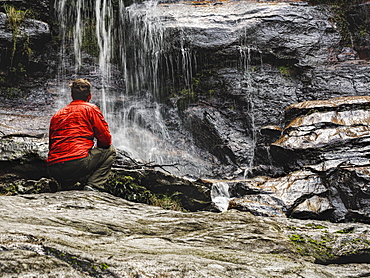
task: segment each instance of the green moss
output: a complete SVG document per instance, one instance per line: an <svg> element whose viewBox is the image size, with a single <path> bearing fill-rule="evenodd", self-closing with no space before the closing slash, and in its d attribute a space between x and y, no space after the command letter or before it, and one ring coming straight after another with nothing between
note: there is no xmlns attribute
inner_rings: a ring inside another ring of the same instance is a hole
<svg viewBox="0 0 370 278"><path fill-rule="evenodd" d="M17 87L1 87L0 90L0 96L2 96L8 99L14 99L21 98L25 98L27 95L24 90L21 89Z"/></svg>
<svg viewBox="0 0 370 278"><path fill-rule="evenodd" d="M100 268L101 270L105 270L109 268L109 266L107 264L103 263L101 265L100 263Z"/></svg>
<svg viewBox="0 0 370 278"><path fill-rule="evenodd" d="M290 77L291 73L291 71L290 67L286 66L280 66L279 69L280 75L283 77Z"/></svg>
<svg viewBox="0 0 370 278"><path fill-rule="evenodd" d="M63 261L68 263L70 266L79 271L93 276L94 277L101 277L105 274L109 273L110 274L108 269L109 267L108 265L104 263L100 263L100 264L88 259L78 257L73 255L53 248L45 247L47 254L57 258Z"/></svg>
<svg viewBox="0 0 370 278"><path fill-rule="evenodd" d="M350 227L350 228L339 230L334 233L342 234L346 234L353 233L354 227Z"/></svg>
<svg viewBox="0 0 370 278"><path fill-rule="evenodd" d="M130 176L126 176L118 174L119 173L114 173L110 178L106 184L107 191L116 196L118 196L130 201L145 203L149 203L152 194L144 187L139 184L137 180Z"/></svg>
<svg viewBox="0 0 370 278"><path fill-rule="evenodd" d="M99 57L99 49L96 35L95 31L96 25L95 18L90 18L84 22L83 27L82 49L87 53L94 57Z"/></svg>
<svg viewBox="0 0 370 278"><path fill-rule="evenodd" d="M179 193L177 192L169 196L169 195L164 194L153 194L150 199L150 204L152 205L161 207L165 209L172 210L180 211L184 211L184 210L181 205L180 202L177 197Z"/></svg>
<svg viewBox="0 0 370 278"><path fill-rule="evenodd" d="M306 114L306 116L308 116L315 113L326 112L324 111L320 111L316 109L310 109Z"/></svg>
<svg viewBox="0 0 370 278"><path fill-rule="evenodd" d="M324 237L320 241L309 237L303 237L302 235L294 234L289 237L292 242L295 246L297 251L304 256L311 256L315 258L317 262L327 262L333 260L335 256L331 247L329 246L330 240Z"/></svg>
<svg viewBox="0 0 370 278"><path fill-rule="evenodd" d="M17 195L18 193L18 186L16 184L10 183L12 184L8 184L4 186L0 186L0 195Z"/></svg>
<svg viewBox="0 0 370 278"><path fill-rule="evenodd" d="M365 2L365 0L350 0L352 1L346 0L309 0L309 3L316 5L319 4L325 4L331 6L334 13L334 15L331 19L332 22L337 25L340 33L342 37L342 42L341 40L342 45L349 46L353 46L353 40L350 28L351 28L349 22L350 10L351 6ZM369 31L368 25L363 31ZM356 30L359 31L361 30Z"/></svg>
<svg viewBox="0 0 370 278"><path fill-rule="evenodd" d="M315 229L327 229L327 227L321 225L309 223L310 224L305 225L308 227Z"/></svg>
<svg viewBox="0 0 370 278"><path fill-rule="evenodd" d="M304 243L307 241L300 235L296 234L293 234L289 237L290 239L293 243Z"/></svg>
<svg viewBox="0 0 370 278"><path fill-rule="evenodd" d="M148 204L161 207L165 209L185 211L180 202L178 196L182 193L177 192L170 194L163 194L155 193L147 189L145 186L141 185L141 182L139 178L134 178L134 177L121 174L118 172L113 172L106 184L106 190L110 193L114 195L125 199L130 201ZM142 176L143 179L146 176Z"/></svg>
<svg viewBox="0 0 370 278"><path fill-rule="evenodd" d="M361 256L367 255L370 248L370 241L363 238L345 238L345 240L341 240L339 246L337 237L330 235L324 236L315 239L308 236L296 235L291 235L290 239L293 243L299 253L304 256L310 256L314 258L316 263L326 264L346 261L346 258L353 258L349 260L353 260L358 255L361 262Z"/></svg>

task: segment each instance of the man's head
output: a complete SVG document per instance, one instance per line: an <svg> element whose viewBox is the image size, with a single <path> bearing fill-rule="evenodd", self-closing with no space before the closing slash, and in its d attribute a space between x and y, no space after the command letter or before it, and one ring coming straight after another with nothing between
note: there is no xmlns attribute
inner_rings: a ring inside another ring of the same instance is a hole
<svg viewBox="0 0 370 278"><path fill-rule="evenodd" d="M72 98L74 100L81 100L88 101L91 97L91 86L90 82L86 79L77 79L70 85Z"/></svg>

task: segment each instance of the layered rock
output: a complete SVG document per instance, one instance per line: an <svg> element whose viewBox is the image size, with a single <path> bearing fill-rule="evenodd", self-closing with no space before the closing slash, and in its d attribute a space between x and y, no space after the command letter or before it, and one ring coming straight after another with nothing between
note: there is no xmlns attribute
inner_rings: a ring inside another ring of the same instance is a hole
<svg viewBox="0 0 370 278"><path fill-rule="evenodd" d="M271 145L271 154L278 160L287 165L300 164L311 165L316 171L327 171L334 167L341 165L361 166L370 164L366 154L369 137L370 114L367 110L370 103L370 98L366 96L353 96L351 97L343 97L320 101L312 101L295 104L288 107L286 111L287 118L296 117L286 127L283 132L282 137ZM292 153L296 156L295 160L285 160L284 153Z"/></svg>
<svg viewBox="0 0 370 278"><path fill-rule="evenodd" d="M13 196L0 196L1 219L0 226L0 276L5 277L49 277L53 276L68 277L131 277L135 276L172 277L267 277L272 275L278 277L286 277L287 273L293 276L311 278L332 276L345 278L349 276L364 277L369 275L368 265L359 263L369 262L369 226L364 224L334 224L316 221L305 222L296 220L282 219L278 222L236 211L220 214L206 212L188 213L169 211L146 205L129 202L105 193L69 191L52 194Z"/></svg>
<svg viewBox="0 0 370 278"><path fill-rule="evenodd" d="M19 26L12 27L8 22L9 19L5 13L0 12L0 45L2 54L4 61L2 68L8 64L5 63L11 55L8 56L7 53L4 53L7 48L9 51L14 52L13 55L17 55L21 55L21 52L28 48L30 52L40 53L40 49L44 47L47 42L51 40L51 33L50 29L49 24L38 20L25 18L24 20L19 22ZM11 29L13 28L18 28L15 30ZM11 58L13 59L16 57L14 56Z"/></svg>
<svg viewBox="0 0 370 278"><path fill-rule="evenodd" d="M335 15L328 6L310 6L304 3L273 3L248 1L228 3L168 3L148 8L147 4L136 4L126 9L133 23L141 22L143 30L138 36L130 39L140 41L144 45L141 56L148 57L148 64L155 63L152 57L160 53L164 62L155 64L164 74L159 77L164 87L161 96L167 103L165 91L170 86L175 87L169 90L171 101L176 106L165 116L170 118L170 129L175 131L174 137L189 141L203 151L208 152L209 156L204 155L204 160L211 160L214 166L213 173L207 169L203 174L212 177L221 177L219 169L230 175L261 164L270 164L268 153L263 145L265 138L259 133L259 129L269 124L284 128L284 115L282 108L298 102L336 97L366 94L370 83L369 64L366 57L360 56L355 49L340 46L341 36L339 28L331 19ZM157 34L155 41L146 35L150 33ZM365 16L357 20L366 21ZM175 85L170 83L174 79ZM135 71L128 73L134 75Z"/></svg>
<svg viewBox="0 0 370 278"><path fill-rule="evenodd" d="M370 99L366 96L351 96L319 101L309 101L291 105L286 110L286 120L292 119L283 130L282 135L277 141L271 144L270 153L275 162L287 171L291 171L289 175L273 178L262 177L246 180L227 182L229 189L229 207L251 212L256 215L275 216L291 216L301 218L313 218L330 219L334 221L350 221L354 219L369 222L370 193L369 186L369 150L368 146L370 125L368 109ZM220 186L216 182L214 186Z"/></svg>
<svg viewBox="0 0 370 278"><path fill-rule="evenodd" d="M1 1L0 16L0 57L1 61L0 66L0 96L3 106L13 107L17 105L22 106L30 105L34 107L38 104L46 102L50 104L50 97L46 91L45 83L55 69L56 63L55 51L52 47L52 34L50 25L43 21L34 18L45 20L50 17L47 1Z"/></svg>

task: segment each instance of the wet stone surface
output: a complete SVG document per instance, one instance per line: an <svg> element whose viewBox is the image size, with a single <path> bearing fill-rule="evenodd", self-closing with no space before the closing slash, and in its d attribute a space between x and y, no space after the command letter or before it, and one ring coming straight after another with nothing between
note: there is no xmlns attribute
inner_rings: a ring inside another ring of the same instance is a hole
<svg viewBox="0 0 370 278"><path fill-rule="evenodd" d="M335 264L324 265L313 262L329 262L326 257L330 258L334 263L337 258L345 259L347 254L367 254L370 227L365 224L335 224L317 221L310 222L290 219L257 217L250 214L236 211L221 213L202 212L194 213L175 212L141 204L132 203L105 193L80 191L63 192L16 196L0 196L0 209L2 217L0 224L0 273L2 277L136 277L271 277L330 277L367 276L369 272L367 265L356 263L356 257L352 256L351 263L339 265ZM330 238L324 245L327 251L325 257L308 243L313 242L320 242L323 237ZM356 246L350 242L358 242Z"/></svg>

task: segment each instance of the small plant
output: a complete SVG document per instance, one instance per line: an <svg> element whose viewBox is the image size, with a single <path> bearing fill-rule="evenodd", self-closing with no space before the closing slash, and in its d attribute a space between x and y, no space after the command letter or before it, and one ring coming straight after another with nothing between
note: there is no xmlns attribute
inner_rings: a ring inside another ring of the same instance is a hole
<svg viewBox="0 0 370 278"><path fill-rule="evenodd" d="M19 28L22 23L26 17L29 11L27 9L26 11L18 10L15 7L7 5L4 5L4 7L7 17L7 23L8 25L11 29L13 33L18 34L19 32Z"/></svg>
<svg viewBox="0 0 370 278"><path fill-rule="evenodd" d="M320 225L310 223L305 226L315 229L327 229L327 227Z"/></svg>
<svg viewBox="0 0 370 278"><path fill-rule="evenodd" d="M28 16L30 14L30 10L19 10L12 6L8 5L4 5L4 9L6 13L7 18L6 25L8 29L12 31L12 46L8 53L10 53L7 63L6 61L8 73L7 82L15 82L19 84L19 77L26 77L27 67L29 58L32 52L30 45L30 40L29 36L25 33L21 31L21 27L25 20Z"/></svg>
<svg viewBox="0 0 370 278"><path fill-rule="evenodd" d="M100 269L104 271L105 270L109 268L109 266L107 264L103 263L101 264L100 265Z"/></svg>
<svg viewBox="0 0 370 278"><path fill-rule="evenodd" d="M290 67L286 66L280 66L279 69L280 75L283 77L289 77L291 75L291 71Z"/></svg>
<svg viewBox="0 0 370 278"><path fill-rule="evenodd" d="M20 27L27 15L28 14L28 10L24 11L21 10L17 10L14 6L4 5L4 7L7 17L7 24L8 26L12 31L13 47L11 57L11 66L13 66L13 60L17 49L17 45L18 37L20 34L20 30L19 32Z"/></svg>
<svg viewBox="0 0 370 278"><path fill-rule="evenodd" d="M108 181L106 187L108 191L114 195L125 199L131 201L150 204L151 192L144 187L138 184L133 177L129 176L122 176L115 173Z"/></svg>

